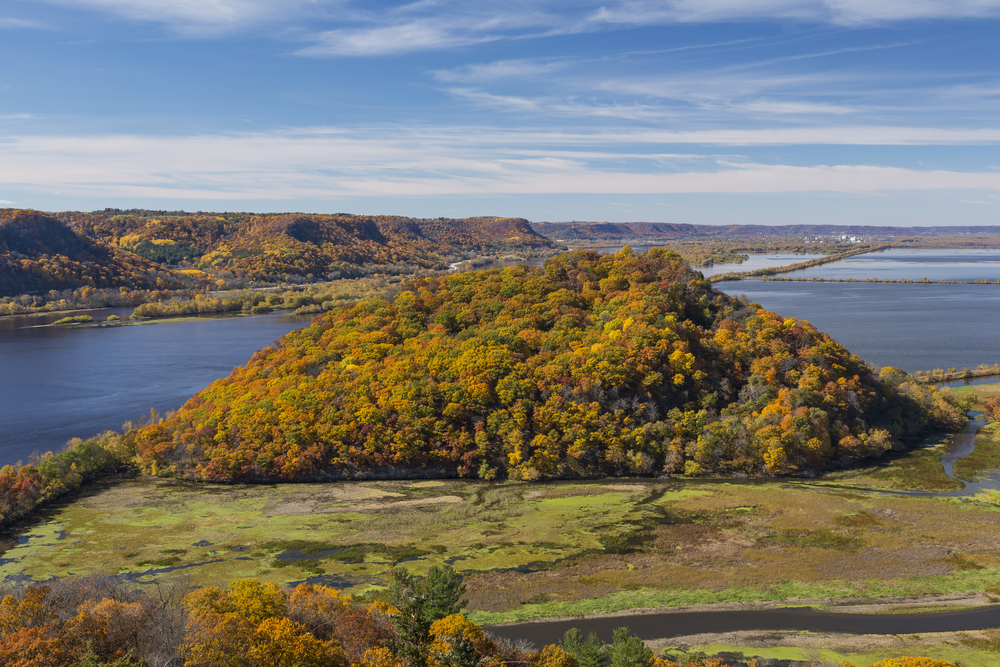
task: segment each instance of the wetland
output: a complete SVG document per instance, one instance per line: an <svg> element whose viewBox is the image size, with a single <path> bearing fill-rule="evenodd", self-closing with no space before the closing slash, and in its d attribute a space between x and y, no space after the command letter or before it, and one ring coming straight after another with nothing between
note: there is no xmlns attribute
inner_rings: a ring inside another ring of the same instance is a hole
<svg viewBox="0 0 1000 667"><path fill-rule="evenodd" d="M895 451L876 463L809 478L752 480L688 478L607 479L537 483L454 480L359 481L324 484L218 485L144 476L95 482L43 508L33 521L11 539L0 561L0 578L24 583L87 574L117 574L141 584L177 581L202 587L248 577L281 585L321 583L370 600L381 594L394 563L422 575L435 565L451 565L464 574L470 619L488 624L666 608L680 610L729 605L743 609L804 604L817 609L937 612L962 605L995 611L1000 595L1000 483L1000 436L996 425L974 420L958 435L934 434L909 451ZM810 304L845 318L833 301L851 298L858 323L871 318L873 291L849 297L850 291L870 286L792 283L806 295L779 292L789 284L744 282L723 287L791 298L786 306L760 301L766 308L811 320L865 358L884 365L878 343L901 354L923 354L926 362L908 357L899 365L908 370L945 365L974 365L990 355L989 285L893 285L881 295L885 312L870 349L816 317L801 314ZM940 356L964 344L947 296L938 303L952 326L947 346L885 340L884 329L935 328L926 318L928 290L970 288L986 300L957 299L972 320L970 360L951 363ZM136 352L119 342L101 354L88 351L86 378L127 376ZM716 632L684 641L685 646L749 646L760 641L719 625ZM204 364L233 365L223 353L247 358L249 352L235 352L232 331L217 335ZM272 326L280 333L309 319L276 315L230 321ZM206 349L190 322L176 323L179 349ZM978 384L957 388L981 401L1000 392L998 385ZM61 330L50 337L57 347L86 340L83 330ZM168 377L178 364L153 355L153 371ZM78 383L69 390L98 405L103 400ZM119 353L126 366L107 367L107 357ZM132 327L121 331L166 331L169 327ZM118 394L102 399L120 411ZM818 300L813 288L836 288ZM77 369L52 363L52 374ZM647 638L678 636L677 628Z"/></svg>
<svg viewBox="0 0 1000 667"><path fill-rule="evenodd" d="M201 586L247 576L280 584L323 583L364 597L381 591L393 562L421 574L434 565L452 565L466 576L470 617L477 622L498 623L649 608L728 603L945 596L977 591L982 596L1000 596L1000 495L977 488L962 496L949 494L997 466L1000 446L996 424L979 428L974 452L954 462L955 476L949 476L940 462L954 443L946 433L874 464L810 479L735 480L709 479L613 479L538 483L455 480L360 481L331 484L215 485L148 477L91 483L76 496L53 504L5 550L0 576L35 581L99 571L147 582L180 579ZM942 492L939 497L898 493L913 490ZM974 385L965 390L995 392L996 386Z"/></svg>

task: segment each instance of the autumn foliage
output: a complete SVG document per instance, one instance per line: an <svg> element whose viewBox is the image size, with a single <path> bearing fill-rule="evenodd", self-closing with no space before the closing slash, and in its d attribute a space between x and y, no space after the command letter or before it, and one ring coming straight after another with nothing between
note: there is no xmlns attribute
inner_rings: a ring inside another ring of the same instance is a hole
<svg viewBox="0 0 1000 667"><path fill-rule="evenodd" d="M147 211L109 211L86 214L66 213L59 215L83 234L157 262L189 261L206 270L224 270L258 280L291 275L334 278L371 272L365 268L381 267L381 272L396 272L391 269L444 268L443 258L456 252L471 251L482 253L552 247L551 242L533 231L524 219L486 217L428 220L394 216L276 214L188 214L176 211L163 216Z"/></svg>
<svg viewBox="0 0 1000 667"><path fill-rule="evenodd" d="M406 634L403 606L415 600L390 595L388 599L363 604L334 589L305 583L288 590L250 579L235 580L226 587L199 588L188 593L160 588L145 591L118 578L88 577L20 587L8 585L0 601L0 663L7 667L422 667L499 667L506 665L542 667L727 667L723 658L706 658L676 662L657 656L626 628L615 629L613 642L605 645L593 635L585 641L577 630L569 632L560 644L551 644L536 650L494 637L460 613L450 613L430 595L421 599L437 612L427 617L431 621L418 635ZM955 667L946 661L909 657L883 660L876 667ZM444 576L456 579L450 569Z"/></svg>
<svg viewBox="0 0 1000 667"><path fill-rule="evenodd" d="M34 211L0 209L0 297L17 295L29 292L81 288L98 289L111 287L133 289L175 289L183 286L182 281L172 272L155 263L97 240L79 234L57 219Z"/></svg>
<svg viewBox="0 0 1000 667"><path fill-rule="evenodd" d="M514 660L533 665L538 655L496 641L462 615L450 615L426 596L427 609L440 610L421 633L407 635L414 651L401 651L404 622L399 608L383 600L363 605L332 588L304 583L290 590L251 579L234 580L226 588L212 587L196 589L183 596L159 588L155 597L117 578L93 577L8 589L0 602L0 663L8 667L74 667L80 665L165 667L172 664L193 667L451 667L498 665ZM446 577L457 581L457 575L448 568ZM406 600L394 599L401 607Z"/></svg>
<svg viewBox="0 0 1000 667"><path fill-rule="evenodd" d="M984 413L991 422L1000 421L1000 397L996 397L991 399L990 399L984 403Z"/></svg>
<svg viewBox="0 0 1000 667"><path fill-rule="evenodd" d="M383 216L224 213L220 214L110 209L93 213L70 212L47 214L30 210L0 209L0 292L5 312L127 305L163 300L164 293L189 288L203 290L207 283L244 286L255 281L289 280L295 282L386 274L409 274L422 269L446 269L450 262L470 256L510 251L549 250L554 244L533 231L524 219L487 217L430 220Z"/></svg>
<svg viewBox="0 0 1000 667"><path fill-rule="evenodd" d="M964 418L937 389L922 387L900 371L886 368L881 377L831 338L800 319L782 317L715 290L675 254L658 249L639 256L626 249L615 255L576 252L551 259L543 272L522 267L466 273L417 281L390 301L374 299L330 312L255 355L248 364L199 393L171 418L138 432L137 449L146 469L218 480L323 478L407 473L529 479L610 474L786 473L821 468L833 462L880 455L897 442L928 427L958 426Z"/></svg>

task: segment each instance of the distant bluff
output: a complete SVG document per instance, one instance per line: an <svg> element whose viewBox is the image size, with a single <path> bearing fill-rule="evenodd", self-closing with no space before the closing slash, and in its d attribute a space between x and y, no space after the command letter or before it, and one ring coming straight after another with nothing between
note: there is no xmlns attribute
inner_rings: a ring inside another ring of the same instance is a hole
<svg viewBox="0 0 1000 667"><path fill-rule="evenodd" d="M942 393L918 386L899 370L885 369L878 375L838 343L800 319L785 318L717 291L674 253L657 249L640 256L626 249L612 256L579 251L552 258L543 270L515 268L464 273L417 281L390 301L376 299L332 311L253 356L247 364L202 391L168 419L136 433L138 453L148 471L223 481L316 479L438 475L530 479L600 475L717 474L769 475L811 471L862 457L875 456L926 428L959 424L964 419Z"/></svg>
<svg viewBox="0 0 1000 667"><path fill-rule="evenodd" d="M123 287L130 289L155 289L159 287L180 287L181 283L174 274L155 263L80 233L64 222L50 215L29 210L0 209L0 297L27 293L88 287L94 288Z"/></svg>
<svg viewBox="0 0 1000 667"><path fill-rule="evenodd" d="M155 261L170 263L183 259L205 270L225 270L254 279L269 279L290 275L330 278L357 275L360 268L383 267L384 272L405 272L422 268L446 268L446 258L466 252L487 253L553 248L552 242L534 231L526 219L483 216L460 219L417 219L400 216L337 214L303 214L199 213L111 210L85 214L68 213L59 215L82 233Z"/></svg>
<svg viewBox="0 0 1000 667"><path fill-rule="evenodd" d="M0 209L0 297L85 287L141 289L175 289L193 285L198 281L177 268L199 268L211 273L257 280L319 280L361 276L375 273L404 274L423 269L446 269L449 263L470 255L543 251L555 248L550 240L533 231L527 220L486 216L460 219L418 219L396 216L293 214L212 213L110 209L92 213L70 212L50 214L30 210Z"/></svg>

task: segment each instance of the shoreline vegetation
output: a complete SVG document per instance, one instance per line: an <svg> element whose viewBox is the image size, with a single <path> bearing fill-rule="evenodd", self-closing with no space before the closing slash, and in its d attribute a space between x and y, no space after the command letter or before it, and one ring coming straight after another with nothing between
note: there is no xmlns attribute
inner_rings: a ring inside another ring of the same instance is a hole
<svg viewBox="0 0 1000 667"><path fill-rule="evenodd" d="M91 213L71 212L48 214L30 210L0 209L0 315L99 307L123 307L197 294L214 289L236 289L266 285L311 283L348 278L409 275L448 270L449 264L481 257L545 255L558 251L553 242L533 232L525 219L492 217L419 219L391 216L226 213L222 214L110 209Z"/></svg>
<svg viewBox="0 0 1000 667"><path fill-rule="evenodd" d="M611 256L576 251L550 261L546 275L517 268L451 275L414 282L390 302L378 297L340 308L265 350L164 419L153 413L140 429L128 423L121 433L109 432L23 466L5 466L0 472L0 522L5 524L90 479L138 469L156 475L223 481L264 481L413 476L534 479L629 475L804 475L884 453L929 428L953 428L962 422L958 395L924 386L894 368L877 373L801 320L782 318L716 291L672 253L656 250L641 256L625 250ZM385 389L371 373L394 374L394 362L422 379L397 378ZM271 429L244 429L243 405L255 405L254 423L271 423ZM377 403L355 406L355 385L383 396ZM423 358L405 357L429 346L436 350L430 383ZM391 387L406 387L410 398L397 400ZM510 314L488 304L508 303ZM405 443L392 434L406 432ZM435 393L447 390L445 403Z"/></svg>
<svg viewBox="0 0 1000 667"><path fill-rule="evenodd" d="M131 319L179 317L220 313L262 314L276 310L290 310L297 314L319 313L376 295L389 296L400 284L421 278L483 268L495 262L524 261L534 258L549 258L564 251L557 248L514 253L506 252L483 255L468 253L463 258L447 257L448 268L426 269L408 273L388 273L318 282L305 282L304 277L293 283L259 281L258 284L226 271L179 270L193 285L185 289L137 290L83 288L17 295L0 298L0 318L22 315L133 307L133 315L121 319L122 324ZM680 244L680 253L693 267L706 268L718 263L742 262L749 258L748 254L729 250L703 249L699 243ZM839 244L819 244L815 247L798 243L743 244L735 246L747 252L831 252L843 246ZM200 287L194 287L194 281L202 283Z"/></svg>
<svg viewBox="0 0 1000 667"><path fill-rule="evenodd" d="M865 279L851 278L805 277L778 277L762 276L755 278L762 281L793 282L817 282L840 283L876 283L899 284L967 284L1000 285L1000 279L993 281L986 279L978 279L970 281L952 280L941 279L937 280L932 280L925 278L917 280L911 279L895 279L869 278Z"/></svg>
<svg viewBox="0 0 1000 667"><path fill-rule="evenodd" d="M377 298L334 310L262 351L228 377L211 384L165 422L140 430L136 443L145 469L207 480L288 480L391 477L419 470L486 479L537 479L607 475L738 473L753 476L820 470L843 461L876 456L929 428L949 428L965 421L952 397L890 368L877 372L805 321L780 316L718 291L673 253L659 249L637 256L627 248L611 256L579 251L550 259L543 273L516 267L417 280L389 301Z"/></svg>
<svg viewBox="0 0 1000 667"><path fill-rule="evenodd" d="M949 382L984 377L1000 376L1000 363L991 364L981 364L973 369L966 368L958 369L953 368L945 369L935 369L927 371L917 371L912 374L918 381L924 383Z"/></svg>
<svg viewBox="0 0 1000 667"><path fill-rule="evenodd" d="M0 299L0 317L113 308L134 307L132 318L171 317L198 314L249 312L259 305L256 315L278 309L302 310L296 314L324 312L334 307L380 294L388 294L397 285L427 276L446 275L455 270L451 267L440 269L422 269L416 272L397 274L389 273L319 282L262 282L257 284L242 278L231 276L214 279L218 274L202 279L202 287L173 290L132 290L83 288L52 291L46 294L28 294ZM536 257L550 257L562 251L556 249L549 251L538 251L515 254L501 253L491 256L475 256L459 259L456 263L474 266L495 262L523 260Z"/></svg>
<svg viewBox="0 0 1000 667"><path fill-rule="evenodd" d="M464 614L466 585L451 567L433 568L421 577L394 566L389 589L377 599L354 598L328 586L305 583L284 587L247 578L235 579L225 586L163 588L154 593L117 578L96 576L21 587L6 587L0 615L0 659L9 667L162 667L176 663L196 667L296 665L300 667L499 667L512 664L541 667L756 667L758 660L741 654L714 657L661 646L655 652L626 626L602 633L610 642L572 628L538 649L531 643L492 634ZM959 663L912 656L913 650L874 663L862 656L862 663L878 667L958 667ZM842 660L841 667L855 667Z"/></svg>
<svg viewBox="0 0 1000 667"><path fill-rule="evenodd" d="M839 261L853 256L890 249L893 245L887 244L871 244L863 243L854 248L824 257L779 267L772 267L743 272L731 272L709 276L708 279L713 283L742 280L746 278L761 277L765 279L769 276L780 273L785 273L809 268Z"/></svg>
<svg viewBox="0 0 1000 667"><path fill-rule="evenodd" d="M820 425L840 424L837 431L830 429L825 446L845 455L832 464L844 466L870 455L871 478L892 488L892 475L885 475L895 467L903 446L903 423L884 425L884 429L868 428L869 423L854 424L848 416L851 407L891 390L892 396L921 405L912 413L906 411L914 408L893 407L906 418L928 420L940 427L958 425L954 413L971 405L971 396L963 401L948 392L912 386L936 380L939 369L907 376L894 368L874 373L879 382L871 386L865 385L864 368L832 348L835 344L797 319L785 320L759 309L740 326L721 327L712 331L711 342L700 342L692 330L675 329L677 340L685 343L675 361L671 353L673 390L687 398L669 413L670 429L660 434L680 461L667 474L694 484L704 480L705 486L657 494L650 503L644 498L633 504L647 512L647 507L660 507L666 512L663 523L645 514L633 528L644 537L635 543L618 533L620 527L612 522L599 537L594 552L583 552L581 558L556 557L552 565L587 570L589 562L603 563L608 569L581 572L580 581L595 586L599 599L621 605L622 611L662 599L672 606L693 600L724 599L739 602L741 600L786 600L790 598L842 597L854 588L876 598L880 592L905 590L902 595L920 595L936 588L964 590L963 585L994 592L989 583L998 573L992 553L971 553L966 546L942 554L920 553L918 557L925 560L926 578L915 577L912 587L885 584L881 586L874 579L819 582L807 578L800 581L775 582L770 595L736 586L720 591L715 588L649 592L648 584L661 575L641 575L650 566L650 548L662 549L673 555L675 548L679 562L700 554L713 560L733 555L725 550L749 540L772 555L784 553L801 560L794 554L834 553L844 561L837 567L846 568L849 561L856 567L863 562L862 549L889 548L881 533L898 530L894 524L900 513L911 523L916 514L925 514L909 499L894 500L876 512L870 508L871 495L864 495L865 489L851 485L867 478L851 468L816 478L817 487L828 496L824 511L832 509L835 512L824 519L830 527L794 524L795 503L784 499L786 494L807 493L806 485L798 492L786 479L769 486L766 482L737 498L722 501L709 485L722 482L738 483L745 472L734 468L731 477L720 476L718 452L714 461L708 450L725 445L731 448L740 436L737 427L756 430L762 441L743 454L758 457L755 470L765 479L777 471L801 473L803 482L823 469L808 460L807 448L823 445ZM87 638L109 636L103 624L108 618L121 625L144 614L164 621L157 630L159 637L173 627L176 650L187 653L189 664L215 664L228 656L226 640L274 656L294 644L301 664L338 666L350 664L376 667L402 667L408 651L418 650L436 657L428 664L445 667L455 664L452 649L443 649L460 640L469 647L467 657L511 661L542 667L578 667L574 655L601 655L605 665L609 660L616 665L617 655L625 655L627 649L640 657L643 667L672 667L675 664L696 667L749 664L741 659L709 659L706 655L678 653L675 648L664 652L662 659L639 647L643 645L626 631L616 632L613 644L594 646L592 641L578 638L564 640L561 645L546 646L540 652L497 643L482 634L482 628L459 613L440 616L416 637L406 634L413 626L399 623L409 611L403 609L399 593L427 590L435 574L433 568L424 579L412 577L404 570L393 570L393 583L387 595L370 579L361 598L355 599L323 584L340 585L341 575L324 575L324 557L360 570L377 558L375 545L325 545L308 541L273 543L269 555L272 570L311 578L296 588L252 579L235 579L226 590L211 587L194 590L183 598L179 594L168 604L161 591L159 607L137 589L116 589L125 579L107 581L62 579L47 584L8 586L0 615L14 616L40 601L64 599L75 621L52 622L47 626L22 623L15 632L0 631L0 654L7 659L33 660L20 643L21 649L7 650L14 634L16 642L35 642L31 646L41 646L39 640L57 642L54 645L73 657L66 664L76 664L85 651L84 664L99 664L99 660L118 660L121 666L139 664L137 655L146 655L152 642L137 644L132 655L123 650L130 645L125 640L103 644L84 641ZM168 414L164 419L154 412L141 425L124 424L122 433L108 432L86 441L72 441L65 452L45 454L26 465L6 466L0 471L0 526L9 527L37 515L37 512L90 483L131 477L142 471L160 476L187 478L171 445L184 444L190 457L204 432L178 430L175 441L159 437L178 414ZM231 311L202 311L201 307L212 307L209 298L227 304L225 298L197 294L190 299L162 303L163 310L145 310L150 318L198 314L203 312L237 312L260 314L278 308L295 309L295 313L351 313L352 322L367 321L363 334L368 344L387 345L392 342L383 336L390 328L399 331L398 322L378 323L370 318L387 318L386 301L412 290L425 305L443 285L453 295L476 288L475 279L457 278L456 273L417 281L424 290L387 280L371 289L382 291L352 300L349 291L325 290L318 286L295 286L286 292L249 292L228 302ZM574 468L559 467L544 444L530 438L531 446L502 453L515 473L511 479L570 479L592 485L596 481L609 488L592 494L589 491L581 494L587 501L579 508L589 514L607 511L608 503L586 504L595 500L613 500L625 481L614 476L626 474L652 484L650 477L658 472L650 467L649 459L664 455L654 449L639 447L623 453L612 453L624 462L616 467L601 469L593 477L573 476ZM636 313L625 313L622 306L639 293L653 294L655 281L645 280L639 273L654 270L634 263L630 252L619 253L609 262L610 271L594 270L592 286L583 289L601 293L607 306L617 306L621 312L611 312L602 320L605 338L594 342L577 336L575 347L595 355L617 343L622 345L641 332L643 322ZM754 344L762 352L728 351L745 366L746 372L759 377L743 386L754 388L744 396L742 389L730 393L739 395L739 405L751 404L753 421L750 413L743 415L742 424L732 420L726 424L728 434L710 426L719 422L711 419L738 415L740 407L725 406L718 393L723 387L704 384L709 372L718 373L722 362L713 360L709 364L699 355L713 344L726 351L732 337L719 334L728 331L734 337L760 334ZM486 551L492 555L489 537L509 529L505 516L519 516L525 503L551 500L563 510L578 500L572 492L560 492L558 485L533 496L534 491L521 494L517 502L503 485L484 493L472 505L497 516L487 520L490 529L481 532L484 542L470 542L470 554ZM580 599L563 606L551 586L531 589L542 580L532 576L547 568L532 569L511 574L525 577L517 580L528 590L516 604L522 605L520 611L482 610L470 617L475 621L530 618L532 614L552 615L555 612L593 608L593 600ZM283 340L283 346L295 344L296 369L302 381L322 375L322 366L333 362L355 374L365 373L363 357L322 359L309 347L308 339L329 338L331 317L323 318L317 336ZM659 275L660 282L686 285L675 291L664 292L674 299L672 307L707 328L711 307L699 290L698 281L685 284L677 272ZM459 308L425 312L440 327L461 339L472 340L462 332L471 321L468 313L473 312L479 327L485 322L473 295L463 294L453 301ZM190 546L161 545L159 556L136 556L148 559L138 563L170 570L173 566L185 567L216 562L210 560L188 562ZM465 452L487 452L490 440L499 434L506 438L512 433L494 428L498 418L489 413L480 422L483 428L470 428L471 446ZM525 410L537 409L541 401L498 382L499 375L488 375L496 370L492 361L481 368L477 380L493 385L494 394L511 391ZM478 575L471 584L472 600L504 598L507 594L496 589L498 572ZM546 331L559 330L565 338L571 331L565 318L573 315L572 308L583 309L583 303L556 303L551 297L546 305L557 315ZM481 463L496 463L485 455L478 461L461 461L468 476L487 480L502 478L502 468ZM996 494L954 504L956 525L963 521L961 512L994 511L999 502ZM798 354L808 356L820 370L811 372L809 368L786 368L787 349L779 349L794 339ZM438 503L423 497L441 481L428 481L411 484L418 508L437 511ZM883 667L950 667L954 663L907 658L879 663ZM996 374L1000 364L960 370L948 369L955 379ZM967 646L995 652L1000 639L994 634L968 639ZM942 583L932 574L934 562L953 568L954 582ZM558 276L563 291L571 291L573 268L570 262L554 263L567 274ZM242 540L232 551L259 558L262 547ZM452 471L438 462L412 471L419 476ZM526 550L553 550L548 542L508 545ZM432 545L420 553L444 556L452 554L446 545ZM344 502L347 520L361 520L353 515L368 510ZM216 477L221 481L286 481L279 476L258 479ZM277 385L267 400L286 399L288 387ZM840 363L856 375L843 377L829 375ZM841 387L809 383L810 372ZM710 444L688 436L711 432L716 437ZM654 387L656 378L645 383L657 371L650 369L643 378L643 387ZM802 341L811 336L819 351L810 353ZM132 637L154 636L151 626L140 629ZM634 431L643 428L642 422L633 416L629 424ZM63 324L83 323L81 316L63 318ZM259 618L243 608L269 609ZM379 363L386 366L389 350L380 350ZM601 260L585 253L577 255L601 266ZM458 367L453 368L452 383L464 376ZM483 335L494 343L503 341L491 331ZM572 368L560 368L564 379L572 376ZM375 642L360 648L360 635ZM812 409L830 411L824 421ZM716 396L712 401L706 398L711 394L702 390L716 388ZM301 432L285 438L285 443L301 438ZM545 358L550 365L558 363L554 354ZM609 422L605 417L596 422L606 429ZM460 416L447 405L444 414ZM532 463L516 473L516 464ZM459 500L440 501L447 508ZM985 437L996 439L995 427ZM625 412L630 406L618 405L615 409ZM768 521L768 529L761 531L761 521ZM400 550L408 558L418 553ZM81 594L74 584L89 589ZM506 295L505 299L520 298L518 294ZM786 565L790 573L794 569L790 560ZM661 253L654 257L676 259ZM505 542L498 543L499 550L506 549ZM969 602L975 606L982 603L981 599ZM420 306L405 300L419 312ZM810 389L814 395L806 395L802 389ZM639 442L635 431L628 435ZM924 429L911 429L911 436ZM728 312L737 324L740 318ZM453 445L463 446L460 437ZM629 365L618 358L614 363ZM599 399L592 403L602 409ZM735 304L749 308L755 304ZM564 430L566 424L552 426ZM526 327L513 328L525 333Z"/></svg>

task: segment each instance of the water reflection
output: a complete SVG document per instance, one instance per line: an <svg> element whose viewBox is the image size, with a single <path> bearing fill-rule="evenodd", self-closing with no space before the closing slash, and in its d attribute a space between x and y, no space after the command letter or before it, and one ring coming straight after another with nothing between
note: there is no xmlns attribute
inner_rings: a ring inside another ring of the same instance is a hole
<svg viewBox="0 0 1000 667"><path fill-rule="evenodd" d="M975 440L979 430L988 423L981 413L969 413L976 418L969 421L953 438L948 451L942 458L941 462L946 475L962 484L963 488L945 492L911 491L899 491L876 489L867 489L876 492L894 495L942 498L965 498L975 496L983 492L1000 490L1000 469L990 469L978 472L974 481L967 481L957 477L954 473L954 465L960 459L975 452Z"/></svg>
<svg viewBox="0 0 1000 667"><path fill-rule="evenodd" d="M895 366L911 372L943 368L973 368L982 363L993 363L1000 360L1000 336L996 335L996 314L1000 308L1000 286L964 284L896 284L740 281L721 283L717 287L732 295L744 294L751 300L784 317L796 317L809 321L818 329L829 334L848 349L876 367Z"/></svg>
<svg viewBox="0 0 1000 667"><path fill-rule="evenodd" d="M89 437L149 414L150 407L162 412L179 408L185 401L214 380L228 375L234 367L245 363L254 352L292 330L310 323L310 317L278 313L253 317L210 318L145 325L106 328L92 327L36 327L43 322L67 316L63 313L0 319L0 424L0 465L28 460L32 453L60 449L71 437ZM117 309L106 309L89 313L102 320Z"/></svg>
<svg viewBox="0 0 1000 667"><path fill-rule="evenodd" d="M875 279L904 280L959 281L968 282L979 280L994 281L1000 279L1000 249L921 249L891 248L891 249L853 256L833 263L790 272L784 275L791 278L823 277L829 279L852 279L856 280Z"/></svg>

